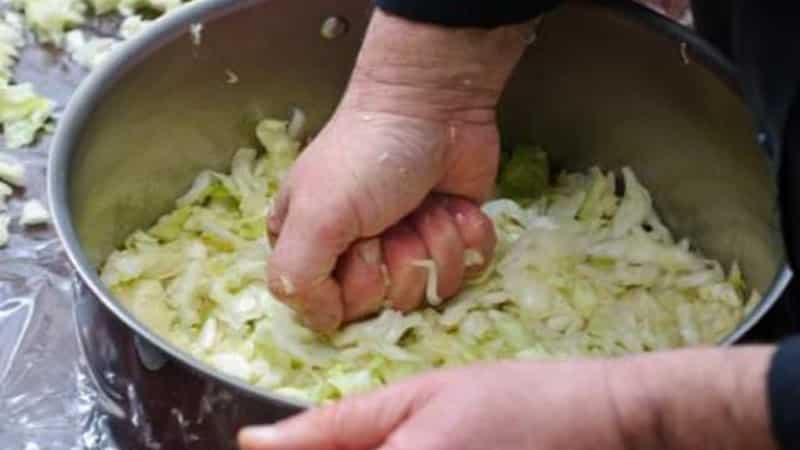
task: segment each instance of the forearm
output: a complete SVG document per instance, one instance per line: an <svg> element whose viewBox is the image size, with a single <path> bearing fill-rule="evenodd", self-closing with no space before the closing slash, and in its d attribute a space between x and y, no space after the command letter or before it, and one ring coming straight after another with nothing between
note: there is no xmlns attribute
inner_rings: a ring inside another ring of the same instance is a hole
<svg viewBox="0 0 800 450"><path fill-rule="evenodd" d="M437 119L480 120L486 116L493 116L495 106L506 82L524 50L533 31L533 21L487 29L475 28L454 28L412 21L376 9L368 30L354 70L345 100L345 105L364 106L381 111L403 114L425 115Z"/></svg>
<svg viewBox="0 0 800 450"><path fill-rule="evenodd" d="M610 399L615 411L620 433L628 448L657 449L773 449L777 447L771 434L767 393L767 374L774 348L765 346L721 349L686 350L625 359L617 363L611 363L607 372Z"/></svg>

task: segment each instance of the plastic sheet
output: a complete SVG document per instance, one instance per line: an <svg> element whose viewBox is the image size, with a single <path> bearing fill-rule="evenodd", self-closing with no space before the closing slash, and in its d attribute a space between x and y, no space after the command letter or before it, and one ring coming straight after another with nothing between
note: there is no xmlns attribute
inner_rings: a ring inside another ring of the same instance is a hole
<svg viewBox="0 0 800 450"><path fill-rule="evenodd" d="M24 201L35 198L45 202L45 169L50 136L44 135L33 148L0 152L22 161L26 167L26 188L16 190L9 207L12 218L10 242L0 252L0 450L123 449L112 441L107 425L107 415L99 398L100 394L91 378L77 340L73 310L76 276L64 254L52 228L47 226L24 229L16 222ZM60 111L84 75L84 71L70 63L60 53L37 46L31 46L24 51L16 70L16 78L21 81L32 81L40 92L58 102Z"/></svg>

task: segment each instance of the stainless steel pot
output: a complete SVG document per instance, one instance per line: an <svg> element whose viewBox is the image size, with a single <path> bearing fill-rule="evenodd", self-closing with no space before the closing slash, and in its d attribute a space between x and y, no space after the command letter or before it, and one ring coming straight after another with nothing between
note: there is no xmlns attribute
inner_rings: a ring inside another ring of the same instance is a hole
<svg viewBox="0 0 800 450"><path fill-rule="evenodd" d="M160 441L164 448L231 448L235 429L245 423L272 421L292 413L302 407L211 370L150 332L118 303L98 279L97 266L133 230L147 226L168 209L202 168L224 169L235 148L253 142L253 126L260 117L283 116L295 105L306 110L311 128L319 128L332 111L346 83L369 16L369 1L205 0L188 6L154 25L81 85L59 124L49 163L49 198L57 231L81 278L76 312L82 342L98 383L105 389L117 432L143 447ZM545 18L535 42L530 46L504 96L499 115L505 140L543 143L557 167L574 169L596 164L611 168L630 164L650 188L666 222L679 234L689 236L702 251L727 263L738 259L750 283L765 294L762 302L721 345L735 342L770 308L788 283L770 164L758 141L753 119L736 90L733 69L725 59L692 33L632 4L574 2ZM334 15L348 24L345 34L329 39L320 34L321 23ZM193 42L190 26L202 22L201 42ZM227 83L229 71L238 75L237 84Z"/></svg>

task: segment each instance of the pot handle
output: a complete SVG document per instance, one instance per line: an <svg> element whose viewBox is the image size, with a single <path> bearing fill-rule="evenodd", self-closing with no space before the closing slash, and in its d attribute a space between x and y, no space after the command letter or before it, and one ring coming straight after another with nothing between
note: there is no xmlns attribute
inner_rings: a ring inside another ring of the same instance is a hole
<svg viewBox="0 0 800 450"><path fill-rule="evenodd" d="M758 121L757 126L761 131L759 139L771 158L778 182L778 192L783 233L789 262L792 267L800 267L800 95L800 1L722 0L692 0L693 12L698 31L733 60L736 65L743 94Z"/></svg>

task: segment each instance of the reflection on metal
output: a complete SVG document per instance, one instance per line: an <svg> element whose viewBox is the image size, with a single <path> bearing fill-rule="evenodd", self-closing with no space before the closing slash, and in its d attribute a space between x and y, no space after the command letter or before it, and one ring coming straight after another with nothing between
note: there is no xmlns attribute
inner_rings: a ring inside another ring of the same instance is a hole
<svg viewBox="0 0 800 450"><path fill-rule="evenodd" d="M542 25L544 19L544 15L535 18L532 25L532 29L529 35L526 39L526 45L533 45L536 41L539 35Z"/></svg>
<svg viewBox="0 0 800 450"><path fill-rule="evenodd" d="M689 65L691 61L690 60L688 52L688 46L686 42L681 42L680 47L680 51L681 59L684 65Z"/></svg>
<svg viewBox="0 0 800 450"><path fill-rule="evenodd" d="M346 18L336 16L332 16L325 19L322 24L320 32L321 36L326 39L335 39L345 34L349 28L349 24Z"/></svg>
<svg viewBox="0 0 800 450"><path fill-rule="evenodd" d="M288 134L293 138L302 141L306 133L306 116L303 110L298 107L294 106L290 108L290 118L288 124Z"/></svg>
<svg viewBox="0 0 800 450"><path fill-rule="evenodd" d="M167 357L162 352L152 345L143 340L140 336L136 336L134 342L137 352L137 354L143 366L151 371L156 371L164 367L168 361Z"/></svg>

